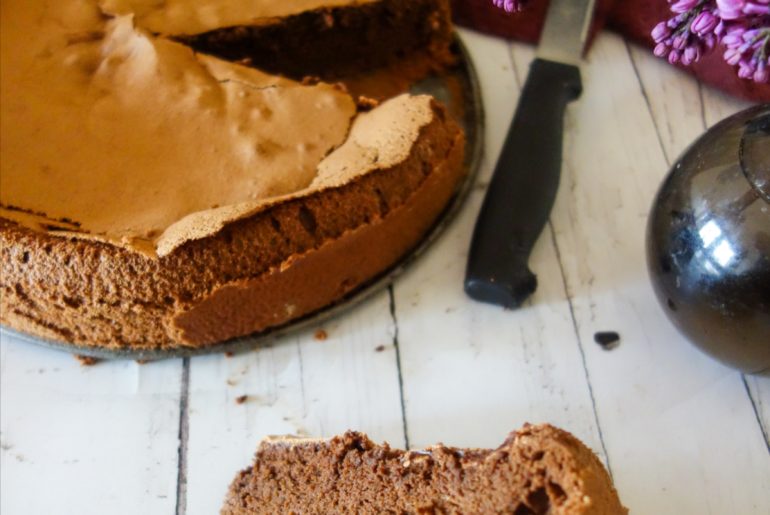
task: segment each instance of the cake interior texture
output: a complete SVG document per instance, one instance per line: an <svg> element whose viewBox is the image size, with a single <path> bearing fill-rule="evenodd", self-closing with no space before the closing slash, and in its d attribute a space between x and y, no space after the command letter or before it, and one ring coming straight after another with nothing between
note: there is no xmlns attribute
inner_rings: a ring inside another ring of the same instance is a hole
<svg viewBox="0 0 770 515"><path fill-rule="evenodd" d="M326 440L273 437L262 442L257 451L254 464L238 474L232 483L221 513L227 515L282 513L401 513L405 514L430 513L464 514L503 513L519 515L575 515L579 514L620 515L627 513L620 501L609 476L597 456L573 435L549 425L526 425L494 450L460 449L438 445L419 451L404 451L373 443L364 434L352 432Z"/></svg>
<svg viewBox="0 0 770 515"><path fill-rule="evenodd" d="M169 1L161 4L129 0L69 0L53 3L36 0L2 1L2 172L0 180L1 323L24 332L87 346L113 348L158 348L207 345L280 325L331 304L380 273L416 245L450 200L463 174L464 136L443 106L426 96L399 95L364 113L344 87L315 80L300 82L270 72L294 75L324 61L312 51L327 53L328 61L317 74L327 77L394 62L420 51L439 67L449 63L450 14L445 0L394 1L299 0L292 2ZM268 59L263 64L239 53L244 49ZM230 61L237 59L264 67L268 72ZM314 51L291 50L294 44Z"/></svg>

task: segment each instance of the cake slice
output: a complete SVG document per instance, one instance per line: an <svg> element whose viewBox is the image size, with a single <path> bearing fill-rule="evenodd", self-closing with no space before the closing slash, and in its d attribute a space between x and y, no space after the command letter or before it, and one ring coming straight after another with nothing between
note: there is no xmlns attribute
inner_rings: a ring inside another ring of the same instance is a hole
<svg viewBox="0 0 770 515"><path fill-rule="evenodd" d="M262 442L257 452L254 465L238 474L232 484L221 513L227 515L274 513L426 513L489 513L573 515L582 514L617 515L626 513L608 474L595 454L571 434L549 425L526 425L520 430L512 433L501 446L494 450L460 449L437 445L422 451L404 451L391 449L387 444L377 445L361 433L351 432L327 440L273 437Z"/></svg>

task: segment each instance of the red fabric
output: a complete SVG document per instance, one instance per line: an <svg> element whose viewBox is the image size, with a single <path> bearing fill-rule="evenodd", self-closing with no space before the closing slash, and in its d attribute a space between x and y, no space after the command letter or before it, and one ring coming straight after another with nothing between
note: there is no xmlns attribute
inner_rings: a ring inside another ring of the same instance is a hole
<svg viewBox="0 0 770 515"><path fill-rule="evenodd" d="M530 0L525 10L519 13L509 14L493 6L491 0L452 0L455 20L460 25L502 37L535 43L538 39L549 0ZM594 24L594 33L606 25L618 31L627 37L651 48L654 46L650 33L655 24L671 16L666 0L597 0L597 11ZM770 84L758 84L751 81L738 78L735 68L725 63L721 56L722 48L717 48L691 67L682 67L687 71L694 74L699 80L740 98L766 102L770 101Z"/></svg>

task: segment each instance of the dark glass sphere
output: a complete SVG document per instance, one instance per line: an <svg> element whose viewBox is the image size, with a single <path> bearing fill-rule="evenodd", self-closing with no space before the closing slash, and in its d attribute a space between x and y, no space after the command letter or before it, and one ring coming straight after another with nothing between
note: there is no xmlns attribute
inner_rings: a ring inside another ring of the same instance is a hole
<svg viewBox="0 0 770 515"><path fill-rule="evenodd" d="M647 235L647 254L649 271L656 294L668 316L686 337L702 350L726 364L749 373L767 373L770 369L770 105L755 107L728 118L713 127L692 144L674 165L657 195L649 219Z"/></svg>

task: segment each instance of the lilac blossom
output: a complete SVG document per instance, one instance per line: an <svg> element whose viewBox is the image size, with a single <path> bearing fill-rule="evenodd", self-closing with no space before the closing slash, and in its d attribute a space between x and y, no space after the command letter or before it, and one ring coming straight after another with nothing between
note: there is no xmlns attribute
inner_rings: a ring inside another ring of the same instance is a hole
<svg viewBox="0 0 770 515"><path fill-rule="evenodd" d="M770 14L770 0L716 0L717 7L720 17L725 20L737 20L747 16L762 15L766 15Z"/></svg>
<svg viewBox="0 0 770 515"><path fill-rule="evenodd" d="M497 7L503 9L508 13L521 11L526 3L526 0L492 0L493 4Z"/></svg>
<svg viewBox="0 0 770 515"><path fill-rule="evenodd" d="M722 42L726 48L723 57L727 63L738 67L738 76L745 79L752 79L757 82L766 83L770 77L770 57L769 53L770 47L770 27L750 28L735 26L727 30Z"/></svg>
<svg viewBox="0 0 770 515"><path fill-rule="evenodd" d="M655 56L665 57L673 64L680 63L688 65L699 60L704 53L714 47L716 41L714 31L719 21L716 16L710 0L679 0L671 5L671 9L676 15L668 20L658 23L652 31L652 36L656 44L654 51Z"/></svg>
<svg viewBox="0 0 770 515"><path fill-rule="evenodd" d="M723 57L728 64L737 67L737 75L742 78L765 84L770 78L770 0L668 0L673 15L670 19L660 22L653 28L651 35L656 44L653 54L666 58L673 64L679 63L689 65L699 60L704 54L720 43L724 48Z"/></svg>

